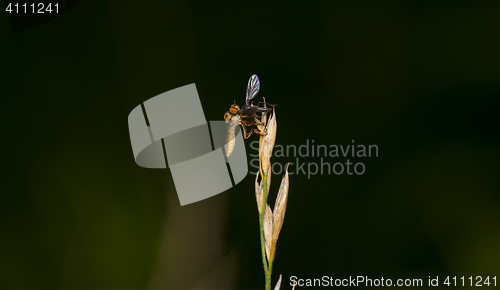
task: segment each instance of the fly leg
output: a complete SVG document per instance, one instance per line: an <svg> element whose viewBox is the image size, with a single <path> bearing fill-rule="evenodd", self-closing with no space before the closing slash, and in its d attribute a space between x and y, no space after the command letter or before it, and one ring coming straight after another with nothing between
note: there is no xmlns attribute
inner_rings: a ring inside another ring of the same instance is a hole
<svg viewBox="0 0 500 290"><path fill-rule="evenodd" d="M254 132L257 133L262 136L268 135L267 134L267 130L265 126L258 118L254 118L255 120L255 125L257 126L258 130L257 129L253 129L257 131Z"/></svg>
<svg viewBox="0 0 500 290"><path fill-rule="evenodd" d="M244 138L247 139L254 133L256 133L262 136L263 136L267 135L267 131L266 128L262 122L255 116L249 116L247 117L243 117L241 122L241 126L243 130ZM257 128L251 129L247 134L246 127L253 126L257 126ZM253 117L253 120L247 120L252 118Z"/></svg>
<svg viewBox="0 0 500 290"><path fill-rule="evenodd" d="M264 104L264 106L268 105L272 107L278 106L277 104L273 104L267 103L264 101L258 101L260 102L256 105L259 106L260 104ZM266 108L265 106L264 108Z"/></svg>
<svg viewBox="0 0 500 290"><path fill-rule="evenodd" d="M246 130L246 126L242 124L243 135L245 139L247 139L254 133L256 133L260 134L260 131L256 129L251 129L247 134Z"/></svg>

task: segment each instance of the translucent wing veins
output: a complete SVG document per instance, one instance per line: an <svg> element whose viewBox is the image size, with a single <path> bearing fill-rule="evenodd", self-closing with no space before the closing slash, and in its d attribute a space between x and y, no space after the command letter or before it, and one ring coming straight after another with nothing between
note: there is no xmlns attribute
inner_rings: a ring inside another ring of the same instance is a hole
<svg viewBox="0 0 500 290"><path fill-rule="evenodd" d="M246 93L246 103L248 104L250 100L254 98L258 93L260 88L260 81L257 75L252 75L250 79L249 80Z"/></svg>

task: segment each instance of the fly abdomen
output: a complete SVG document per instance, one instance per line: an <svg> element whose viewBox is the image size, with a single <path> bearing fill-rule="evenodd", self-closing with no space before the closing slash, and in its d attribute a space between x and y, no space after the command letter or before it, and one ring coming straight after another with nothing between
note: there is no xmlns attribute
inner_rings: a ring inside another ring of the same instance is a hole
<svg viewBox="0 0 500 290"><path fill-rule="evenodd" d="M241 123L240 119L238 115L235 115L231 120L228 125L227 137L226 156L227 157L229 157L233 151L235 146L235 139L236 127Z"/></svg>
<svg viewBox="0 0 500 290"><path fill-rule="evenodd" d="M228 131L227 139L226 156L227 157L229 157L233 151L234 150L235 142L235 127L231 125Z"/></svg>

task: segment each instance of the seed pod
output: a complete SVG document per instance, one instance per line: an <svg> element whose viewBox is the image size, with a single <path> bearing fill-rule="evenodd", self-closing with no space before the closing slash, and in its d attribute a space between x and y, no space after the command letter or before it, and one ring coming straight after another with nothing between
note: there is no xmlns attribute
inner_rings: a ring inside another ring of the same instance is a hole
<svg viewBox="0 0 500 290"><path fill-rule="evenodd" d="M268 169L270 170L268 170L266 178L267 178L267 196L269 196L269 191L271 184L272 175L271 174L271 168ZM263 182L261 179L260 186L263 186L262 182Z"/></svg>
<svg viewBox="0 0 500 290"><path fill-rule="evenodd" d="M267 134L265 136L261 136L259 152L260 162L262 172L268 172L270 167L270 160L274 146L276 137L277 128L277 124L275 111L273 108L273 114L268 122L266 130L267 130Z"/></svg>
<svg viewBox="0 0 500 290"><path fill-rule="evenodd" d="M266 204L266 211L264 215L264 235L266 251L268 261L270 261L271 255L272 236L273 230L273 216L272 211L269 205Z"/></svg>
<svg viewBox="0 0 500 290"><path fill-rule="evenodd" d="M263 213L262 212L263 206L263 181L261 180L259 184L258 180L259 174L261 172L257 172L255 180L255 190L256 198L259 214ZM267 179L267 190L269 193L269 189L271 184L271 176L270 172L268 172Z"/></svg>
<svg viewBox="0 0 500 290"><path fill-rule="evenodd" d="M282 180L277 198L275 204L273 216L273 236L272 234L273 244L277 242L283 223L286 210L288 195L289 187L289 183L288 164L285 173L285 175Z"/></svg>
<svg viewBox="0 0 500 290"><path fill-rule="evenodd" d="M263 206L263 191L262 180L259 184L258 180L259 174L261 172L257 172L255 182L255 190L257 205L259 214L263 213L262 212Z"/></svg>
<svg viewBox="0 0 500 290"><path fill-rule="evenodd" d="M274 290L280 290L281 283L282 277L281 273L278 281L279 282L277 282L275 287Z"/></svg>

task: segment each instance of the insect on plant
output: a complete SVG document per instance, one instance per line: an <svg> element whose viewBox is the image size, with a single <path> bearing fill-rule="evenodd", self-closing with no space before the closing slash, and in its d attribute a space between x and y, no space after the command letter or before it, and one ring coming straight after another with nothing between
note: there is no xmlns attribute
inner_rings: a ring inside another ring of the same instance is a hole
<svg viewBox="0 0 500 290"><path fill-rule="evenodd" d="M227 140L226 156L229 157L234 149L235 143L235 135L236 127L240 124L243 131L244 138L247 139L254 133L264 136L268 133L263 125L258 114L259 112L264 114L272 111L272 108L260 107L258 106L261 102L256 105L250 102L258 93L260 89L260 81L257 75L252 75L249 80L247 86L245 103L241 108L234 102L224 116L224 120L228 123ZM260 130L256 128L250 129L246 129L252 126L257 126Z"/></svg>
<svg viewBox="0 0 500 290"><path fill-rule="evenodd" d="M234 102L229 111L225 113L224 118L228 124L226 154L228 158L234 149L236 128L241 125L244 138L247 139L254 133L260 134L259 147L259 172L257 172L255 182L255 190L259 219L261 250L265 279L265 290L271 290L271 278L276 249L278 238L282 228L288 200L289 182L288 166L286 167L285 174L282 179L275 203L274 210L267 204L272 173L270 161L276 138L277 128L275 105L269 105L273 108L267 108L265 99L256 105L250 102L258 93L260 89L260 82L258 76L253 74L249 80L246 92L246 103L241 108ZM281 286L282 276L280 276L274 290L279 290ZM247 128L255 125L256 128ZM263 107L258 106L263 103Z"/></svg>

